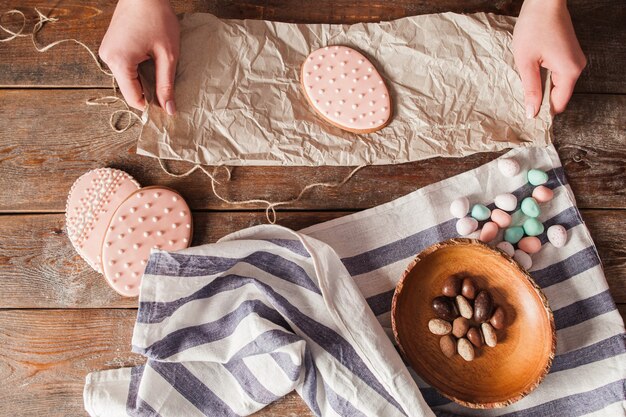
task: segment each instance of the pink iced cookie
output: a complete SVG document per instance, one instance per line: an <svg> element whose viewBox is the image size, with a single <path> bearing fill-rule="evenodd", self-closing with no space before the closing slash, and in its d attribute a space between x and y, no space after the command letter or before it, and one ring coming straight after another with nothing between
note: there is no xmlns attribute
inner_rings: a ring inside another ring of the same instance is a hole
<svg viewBox="0 0 626 417"><path fill-rule="evenodd" d="M382 78L370 61L360 53L351 48L343 46L328 46L315 51L308 56L302 67L302 84L307 98L315 110L325 119L332 124L342 129L357 133L368 133L381 129L390 121L391 113L391 102L389 92Z"/></svg>
<svg viewBox="0 0 626 417"><path fill-rule="evenodd" d="M140 188L139 184L129 175L123 171L107 168L100 168L88 172L77 179L71 188L66 205L66 226L68 236L72 244L81 257L86 260L88 264L98 272L102 272L101 261L102 240L114 212L117 208L127 197Z"/></svg>
<svg viewBox="0 0 626 417"><path fill-rule="evenodd" d="M192 220L189 208L181 196L173 190L160 187L147 187L136 192L120 205L113 217L104 238L102 256L104 275L111 287L124 296L138 296L142 276L152 248L174 251L188 247L192 234Z"/></svg>

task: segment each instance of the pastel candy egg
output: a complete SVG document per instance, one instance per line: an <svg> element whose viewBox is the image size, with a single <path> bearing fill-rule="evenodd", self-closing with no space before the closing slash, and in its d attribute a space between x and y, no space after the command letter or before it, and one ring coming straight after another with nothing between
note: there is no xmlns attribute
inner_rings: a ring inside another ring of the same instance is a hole
<svg viewBox="0 0 626 417"><path fill-rule="evenodd" d="M496 237L499 230L499 229L498 225L494 222L488 222L484 224L480 234L479 239L483 242L487 243L492 241Z"/></svg>
<svg viewBox="0 0 626 417"><path fill-rule="evenodd" d="M500 209L494 209L491 214L491 220L497 224L500 228L505 228L509 226L510 226L511 222L512 219L510 215L504 211Z"/></svg>
<svg viewBox="0 0 626 417"><path fill-rule="evenodd" d="M470 205L469 200L465 197L460 197L451 202L450 208L450 212L454 217L458 218L462 218L466 216L469 210Z"/></svg>
<svg viewBox="0 0 626 417"><path fill-rule="evenodd" d="M514 211L517 206L517 199L514 194L506 193L505 194L501 194L495 197L494 202L496 206L502 210L507 211Z"/></svg>
<svg viewBox="0 0 626 417"><path fill-rule="evenodd" d="M479 221L488 220L491 214L491 210L485 206L481 204L475 204L472 208L471 213L471 217Z"/></svg>
<svg viewBox="0 0 626 417"><path fill-rule="evenodd" d="M530 256L525 252L523 250L517 249L514 253L513 259L518 262L519 265L523 268L527 270L529 270L532 266L532 260Z"/></svg>
<svg viewBox="0 0 626 417"><path fill-rule="evenodd" d="M505 230L505 232L504 237L506 241L512 244L519 242L522 238L524 234L524 230L522 227L518 226L513 226L515 227L510 227Z"/></svg>
<svg viewBox="0 0 626 417"><path fill-rule="evenodd" d="M471 217L465 217L458 220L456 224L456 229L458 234L462 236L467 236L474 232L478 228L478 224L477 220Z"/></svg>
<svg viewBox="0 0 626 417"><path fill-rule="evenodd" d="M522 202L521 205L521 209L524 214L530 217L537 217L540 215L541 211L537 202L534 198L530 197L526 197Z"/></svg>
<svg viewBox="0 0 626 417"><path fill-rule="evenodd" d="M542 223L536 218L531 217L526 220L523 225L523 229L525 234L529 236L538 236L544 232L544 227Z"/></svg>
<svg viewBox="0 0 626 417"><path fill-rule="evenodd" d="M548 180L548 174L544 171L537 169L532 169L528 171L527 178L529 183L535 186L537 186L545 184Z"/></svg>
<svg viewBox="0 0 626 417"><path fill-rule="evenodd" d="M507 241L502 241L496 245L496 249L497 248L501 250L511 257L513 257L515 250L512 244Z"/></svg>
<svg viewBox="0 0 626 417"><path fill-rule="evenodd" d="M542 185L535 188L532 193L532 197L538 202L540 203L544 203L549 201L553 199L554 195L554 192L549 188Z"/></svg>
<svg viewBox="0 0 626 417"><path fill-rule="evenodd" d="M508 158L498 159L498 167L500 171L504 176L509 177L514 177L519 173L520 169L520 165L516 160Z"/></svg>
<svg viewBox="0 0 626 417"><path fill-rule="evenodd" d="M547 232L547 236L550 243L557 248L561 248L566 244L567 240L567 232L564 226L558 225L553 225L548 228Z"/></svg>
<svg viewBox="0 0 626 417"><path fill-rule="evenodd" d="M521 239L518 243L518 248L529 254L533 254L538 252L542 246L541 241L536 237L532 236L528 236Z"/></svg>

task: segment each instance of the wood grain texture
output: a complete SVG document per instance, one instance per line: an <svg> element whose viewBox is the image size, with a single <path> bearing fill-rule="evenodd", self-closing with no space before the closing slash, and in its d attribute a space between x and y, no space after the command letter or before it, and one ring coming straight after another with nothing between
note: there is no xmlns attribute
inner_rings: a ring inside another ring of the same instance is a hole
<svg viewBox="0 0 626 417"><path fill-rule="evenodd" d="M222 0L188 1L177 0L172 2L177 13L190 12L209 12L223 18L256 19L305 23L348 23L389 20L407 16L448 11L466 13L481 11L517 15L521 6L522 0L503 0L495 2L483 0L449 0L434 2L411 0L386 1L382 0L320 0L313 2L304 2L297 0L247 0L226 1ZM574 0L568 2L574 25L589 62L576 88L577 92L626 93L626 86L623 81L623 68L626 63L626 44L622 41L626 36L626 11L621 0ZM110 79L99 72L86 52L75 45L65 44L46 54L38 54L26 37L11 43L0 44L0 86L110 86ZM58 22L46 25L38 38L42 45L63 38L78 38L96 51L105 32L116 2L100 0L76 2L60 1L53 5L41 0L18 1L8 1L0 5L0 12L16 7L25 12L29 18L28 31L33 27L36 15L32 7L37 7L46 15L59 18ZM15 18L4 19L11 28L20 27Z"/></svg>
<svg viewBox="0 0 626 417"><path fill-rule="evenodd" d="M144 362L143 358L130 352L130 344L136 313L134 309L106 310L54 310L44 311L10 310L0 311L0 381L0 415L16 417L46 416L51 417L82 416L87 415L83 408L82 393L85 375L93 371L138 365ZM296 394L292 393L258 413L254 417L271 417L312 416L307 407Z"/></svg>
<svg viewBox="0 0 626 417"><path fill-rule="evenodd" d="M0 229L2 233L0 244L0 308L103 308L136 307L136 298L123 298L109 288L102 276L95 272L76 254L65 233L63 214L23 215L0 216ZM583 216L595 240L601 257L612 294L617 302L626 302L626 250L622 244L626 239L626 230L622 227L626 222L626 210L585 210ZM263 212L195 212L194 217L194 245L214 242L228 233L265 222ZM280 212L279 223L290 228L298 229L348 214L348 212Z"/></svg>
<svg viewBox="0 0 626 417"><path fill-rule="evenodd" d="M60 212L64 210L66 196L74 180L90 169L107 166L126 170L143 185L164 185L180 190L193 209L259 209L259 206L229 206L216 199L211 193L209 180L199 172L185 179L171 178L162 172L156 159L135 155L135 140L140 128L136 126L122 135L109 130L108 119L111 109L85 105L85 100L102 95L100 90L19 90L0 90L3 117L0 117L0 189L11 191L0 194L0 212ZM580 207L599 208L626 208L626 132L623 115L626 111L626 96L610 95L575 95L567 112L556 119L554 133L567 175L577 196ZM341 188L311 190L302 200L287 209L319 209L332 210L368 208L391 200L427 185L474 168L495 158L496 154L484 153L462 158L438 158L399 165L366 167ZM347 167L239 167L234 170L233 180L218 187L223 196L235 200L260 198L276 201L291 199L308 183L341 180L351 169ZM189 163L171 163L171 168L178 172L188 169Z"/></svg>

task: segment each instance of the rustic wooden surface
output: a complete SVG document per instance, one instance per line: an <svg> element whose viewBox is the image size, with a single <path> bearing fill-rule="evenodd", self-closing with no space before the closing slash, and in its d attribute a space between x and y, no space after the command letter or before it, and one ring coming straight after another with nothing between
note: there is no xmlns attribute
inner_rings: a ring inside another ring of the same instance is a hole
<svg viewBox="0 0 626 417"><path fill-rule="evenodd" d="M74 253L65 234L62 214L68 189L76 178L93 167L108 166L126 169L144 185L163 184L181 191L195 211L194 244L213 242L225 234L265 221L261 209L247 206L226 206L211 195L205 178L198 174L186 179L173 179L163 174L153 160L133 154L137 126L122 135L109 131L107 110L83 105L86 99L109 94L111 79L98 72L86 51L67 43L48 53L38 54L27 37L0 45L0 269L0 416L83 416L82 389L85 375L91 371L140 363L143 359L130 353L130 339L137 301L119 297ZM626 43L626 9L621 0L569 0L573 21L589 63L581 77L567 112L556 119L554 129L558 150L585 220L597 244L611 290L623 317L626 313L626 129ZM225 18L269 19L282 21L343 23L386 20L410 15L448 11L517 14L522 0L449 0L435 1L413 0L320 0L313 2L291 0L175 1L176 12L206 11ZM297 229L392 200L418 188L472 168L495 158L498 154L480 154L465 158L432 160L396 166L367 167L341 189L311 191L303 200L279 214L279 223ZM27 14L27 32L36 21L34 7L60 21L46 25L37 39L41 45L62 38L78 38L96 51L115 6L115 1L94 0L45 2L40 0L1 0L0 13L16 8ZM232 182L220 188L224 195L235 200L256 197L280 200L294 196L305 183L338 179L349 172L349 168L275 168L235 168ZM257 414L266 417L311 416L305 405L293 394ZM21 24L15 16L5 16L0 23L15 29ZM189 166L179 162L170 166L177 171Z"/></svg>

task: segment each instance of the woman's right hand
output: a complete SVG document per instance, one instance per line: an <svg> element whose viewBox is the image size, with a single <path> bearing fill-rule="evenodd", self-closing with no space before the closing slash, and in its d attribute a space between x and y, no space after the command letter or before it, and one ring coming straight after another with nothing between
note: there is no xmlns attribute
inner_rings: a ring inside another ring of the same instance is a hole
<svg viewBox="0 0 626 417"><path fill-rule="evenodd" d="M180 30L178 20L171 7L168 0L119 0L108 29L102 41L99 51L100 57L110 68L127 103L136 109L143 110L146 105L137 71L139 64L151 58L155 61L156 75L156 96L161 106L169 115L173 115L176 110L174 99L174 81L179 52Z"/></svg>

